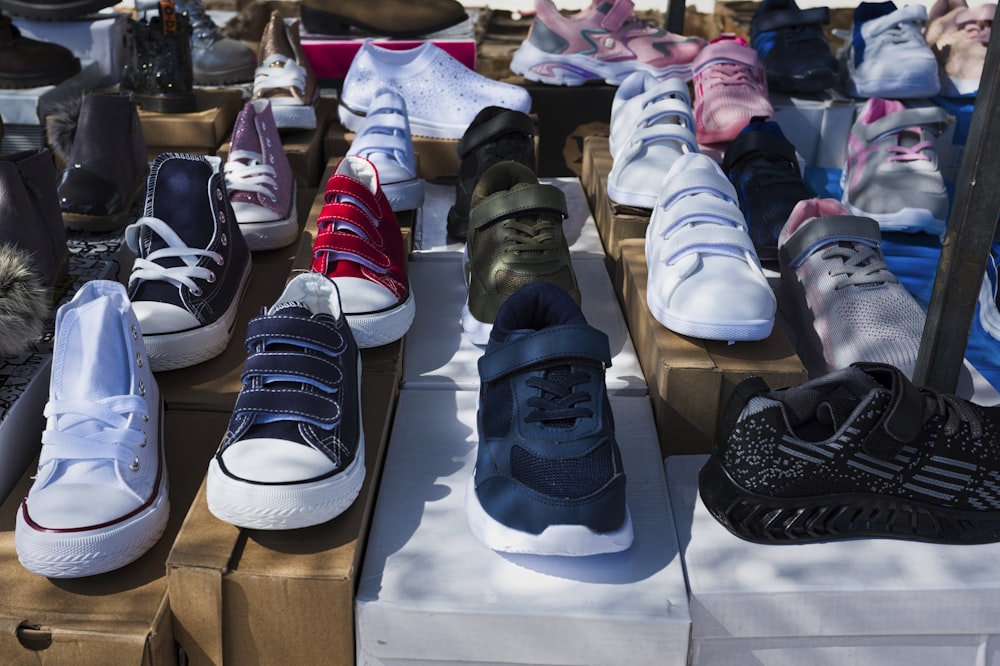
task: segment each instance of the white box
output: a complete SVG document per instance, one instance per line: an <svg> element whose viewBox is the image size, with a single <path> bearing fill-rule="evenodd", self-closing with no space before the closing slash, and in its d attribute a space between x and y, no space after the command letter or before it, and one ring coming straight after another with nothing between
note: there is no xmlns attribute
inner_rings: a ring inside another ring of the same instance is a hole
<svg viewBox="0 0 1000 666"><path fill-rule="evenodd" d="M466 243L447 238L447 213L455 201L456 189L454 184L444 184L425 183L425 201L415 230L413 259L418 259L444 252L462 254ZM558 187L566 198L568 217L562 225L572 255L584 255L605 256L605 250L595 223L580 180L572 177L541 178L540 182Z"/></svg>
<svg viewBox="0 0 1000 666"><path fill-rule="evenodd" d="M67 48L82 61L94 61L99 67L102 77L96 85L109 88L120 82L122 69L130 57L126 36L128 15L117 11L110 12L57 21L34 20L15 18L13 22L25 37L46 42L59 44Z"/></svg>
<svg viewBox="0 0 1000 666"><path fill-rule="evenodd" d="M846 147L859 102L830 90L817 97L794 97L779 93L772 93L769 97L775 112L775 120L788 140L792 143L805 162L805 166L838 169L843 169L846 157Z"/></svg>
<svg viewBox="0 0 1000 666"><path fill-rule="evenodd" d="M416 306L415 319L406 337L402 384L403 388L416 389L479 390L478 361L485 349L472 344L464 333L460 321L467 295L461 254L439 251L408 263L408 275ZM573 255L573 265L581 293L581 308L589 324L608 334L613 364L606 372L606 383L610 394L648 395L648 388L619 303L615 295L603 258L589 255Z"/></svg>
<svg viewBox="0 0 1000 666"><path fill-rule="evenodd" d="M891 539L859 539L809 544L754 544L734 536L712 517L698 495L697 477L707 455L668 457L665 463L667 483L688 579L692 625L692 666L724 664L730 666L842 665L975 666L1000 663L1000 544L950 546Z"/></svg>
<svg viewBox="0 0 1000 666"><path fill-rule="evenodd" d="M102 75L96 61L81 62L81 72L58 84L24 89L0 89L0 112L4 125L45 125L45 116L50 113L61 103L83 95L90 90L98 86Z"/></svg>
<svg viewBox="0 0 1000 666"><path fill-rule="evenodd" d="M611 397L628 485L628 501L635 533L634 545L626 552L577 558L500 554L480 543L467 527L464 494L475 465L478 440L476 423L477 393L465 391L403 391L399 398L356 598L356 624L358 664L614 664L671 666L687 664L690 624L686 591L649 401L643 397Z"/></svg>

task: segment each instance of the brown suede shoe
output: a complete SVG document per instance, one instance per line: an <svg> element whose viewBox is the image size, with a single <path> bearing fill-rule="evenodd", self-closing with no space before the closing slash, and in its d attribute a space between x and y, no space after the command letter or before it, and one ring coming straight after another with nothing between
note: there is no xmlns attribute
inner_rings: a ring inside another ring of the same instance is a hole
<svg viewBox="0 0 1000 666"><path fill-rule="evenodd" d="M61 45L30 39L23 36L8 16L0 14L0 88L31 88L59 83L82 71L80 61L71 51Z"/></svg>
<svg viewBox="0 0 1000 666"><path fill-rule="evenodd" d="M398 38L417 37L444 29L466 20L468 16L462 4L456 0L371 0L360 2L356 0L302 0L300 11L302 23L307 32L315 34L348 34L352 28L368 33Z"/></svg>

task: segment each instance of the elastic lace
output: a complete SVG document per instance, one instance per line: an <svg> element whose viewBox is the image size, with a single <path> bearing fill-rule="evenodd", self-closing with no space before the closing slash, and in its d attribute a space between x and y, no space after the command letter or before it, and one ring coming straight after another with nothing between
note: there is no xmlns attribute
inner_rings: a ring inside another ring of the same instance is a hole
<svg viewBox="0 0 1000 666"><path fill-rule="evenodd" d="M590 393L579 389L578 385L591 381L591 374L585 371L569 372L559 372L554 370L547 371L544 377L538 376L529 377L526 382L528 386L539 390L539 395L528 398L525 405L534 409L525 416L525 422L565 423L582 418L591 418L594 414L590 408L578 406L582 402L591 401Z"/></svg>
<svg viewBox="0 0 1000 666"><path fill-rule="evenodd" d="M953 436L959 431L963 423L968 423L971 436L975 439L982 437L984 432L981 418L977 410L968 402L954 395L942 393L926 387L920 387L919 389L924 398L924 412L923 419L924 423L939 416L944 416L943 433L947 436Z"/></svg>
<svg viewBox="0 0 1000 666"><path fill-rule="evenodd" d="M260 91L293 88L299 91L304 91L306 82L306 72L295 60L280 54L272 54L255 70L254 89Z"/></svg>
<svg viewBox="0 0 1000 666"><path fill-rule="evenodd" d="M893 284L898 282L894 275L888 271L887 264L876 249L868 245L849 243L838 243L825 249L821 255L822 259L827 260L835 258L843 258L843 263L841 267L833 270L829 273L831 277L846 276L846 280L834 288L838 290L848 286L863 286L877 284Z"/></svg>
<svg viewBox="0 0 1000 666"><path fill-rule="evenodd" d="M276 170L263 162L263 157L261 153L245 150L236 150L231 152L224 168L227 189L231 191L239 191L254 192L267 195L272 201L277 199L275 190L277 189Z"/></svg>
<svg viewBox="0 0 1000 666"><path fill-rule="evenodd" d="M126 243L132 251L138 253L140 233L144 227L156 233L168 246L152 251L147 257L136 256L129 280L129 286L137 280L151 280L166 281L177 286L184 285L196 296L201 295L202 290L193 280L198 279L215 282L216 274L208 268L197 265L202 257L211 258L217 265L222 266L224 262L224 256L217 252L192 248L188 246L167 223L157 217L142 217L126 229ZM156 263L169 258L180 259L184 265L171 267L164 267Z"/></svg>
<svg viewBox="0 0 1000 666"><path fill-rule="evenodd" d="M554 231L555 223L545 219L526 221L512 219L504 222L502 227L509 232L504 239L505 243L504 252L521 254L526 253L537 254L558 250Z"/></svg>
<svg viewBox="0 0 1000 666"><path fill-rule="evenodd" d="M729 62L715 64L706 70L705 77L708 87L725 86L739 86L756 85L751 68L745 65Z"/></svg>
<svg viewBox="0 0 1000 666"><path fill-rule="evenodd" d="M46 429L42 434L42 447L39 460L40 466L54 459L65 460L115 460L135 470L137 461L132 447L146 446L146 435L141 431L127 427L130 414L137 414L142 419L148 416L148 404L143 397L132 395L106 397L99 400L76 400L54 399L49 401L44 408L44 416L57 425L58 429ZM82 424L97 425L97 429L85 436L71 431Z"/></svg>
<svg viewBox="0 0 1000 666"><path fill-rule="evenodd" d="M911 146L907 146L900 143L888 147L888 152L892 154L887 158L887 162L931 161L930 156L926 155L923 151L934 148L934 142L927 140L922 140ZM920 130L918 129L911 130L919 135Z"/></svg>
<svg viewBox="0 0 1000 666"><path fill-rule="evenodd" d="M790 163L782 157L767 153L758 153L757 158L753 165L755 179L759 185L764 187L788 185L801 185L802 180L797 166Z"/></svg>
<svg viewBox="0 0 1000 666"><path fill-rule="evenodd" d="M884 41L890 44L918 44L923 40L921 31L913 23L907 22L901 22L879 33L879 38Z"/></svg>

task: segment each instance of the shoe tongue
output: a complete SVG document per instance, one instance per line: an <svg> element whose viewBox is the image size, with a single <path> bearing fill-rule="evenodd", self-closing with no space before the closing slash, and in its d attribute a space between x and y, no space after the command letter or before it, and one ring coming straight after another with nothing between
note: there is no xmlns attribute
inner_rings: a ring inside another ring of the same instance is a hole
<svg viewBox="0 0 1000 666"><path fill-rule="evenodd" d="M306 305L301 302L295 301L287 301L275 305L271 310L270 314L281 314L287 316L293 316L307 318L314 316L312 312Z"/></svg>
<svg viewBox="0 0 1000 666"><path fill-rule="evenodd" d="M162 219L189 247L203 249L208 247L212 239L216 224L208 198L215 189L208 186L213 173L212 167L207 161L191 159L184 157L175 157L164 161L154 167L150 177L155 186L153 193L152 209L145 214ZM150 252L167 247L166 243L155 233L147 232ZM166 258L156 262L165 267L174 267L184 265L179 258Z"/></svg>

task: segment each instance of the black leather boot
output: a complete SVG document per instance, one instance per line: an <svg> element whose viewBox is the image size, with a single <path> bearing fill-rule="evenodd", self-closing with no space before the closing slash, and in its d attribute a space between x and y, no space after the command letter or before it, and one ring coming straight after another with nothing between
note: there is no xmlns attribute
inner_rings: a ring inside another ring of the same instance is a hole
<svg viewBox="0 0 1000 666"><path fill-rule="evenodd" d="M0 0L0 9L8 11L12 15L41 20L64 20L71 19L89 14L104 8L114 6L120 0Z"/></svg>
<svg viewBox="0 0 1000 666"><path fill-rule="evenodd" d="M65 164L58 190L63 222L70 230L107 231L123 227L128 221L132 205L145 184L147 169L147 147L134 98L131 92L88 93L83 99L78 118L71 151L62 158Z"/></svg>
<svg viewBox="0 0 1000 666"><path fill-rule="evenodd" d="M13 153L0 157L0 332L0 356L16 356L24 353L42 336L52 310L52 287L65 270L67 251L66 237L58 205L56 187L56 172L51 152L46 148Z"/></svg>
<svg viewBox="0 0 1000 666"><path fill-rule="evenodd" d="M57 84L73 76L81 71L81 64L78 58L68 49L60 45L31 39L23 36L8 16L0 14L0 88L30 88Z"/></svg>
<svg viewBox="0 0 1000 666"><path fill-rule="evenodd" d="M196 110L196 102L193 92L193 70L191 44L192 27L187 17L172 10L164 12L161 5L160 13L147 19L129 20L127 34L131 59L123 67L121 89L132 91L140 107L147 111L167 113L188 113Z"/></svg>
<svg viewBox="0 0 1000 666"><path fill-rule="evenodd" d="M346 34L354 29L373 34L399 38L417 37L444 29L466 20L468 16L462 4L456 0L423 0L417 3L410 0L302 0L300 10L302 24L309 33L320 34Z"/></svg>

